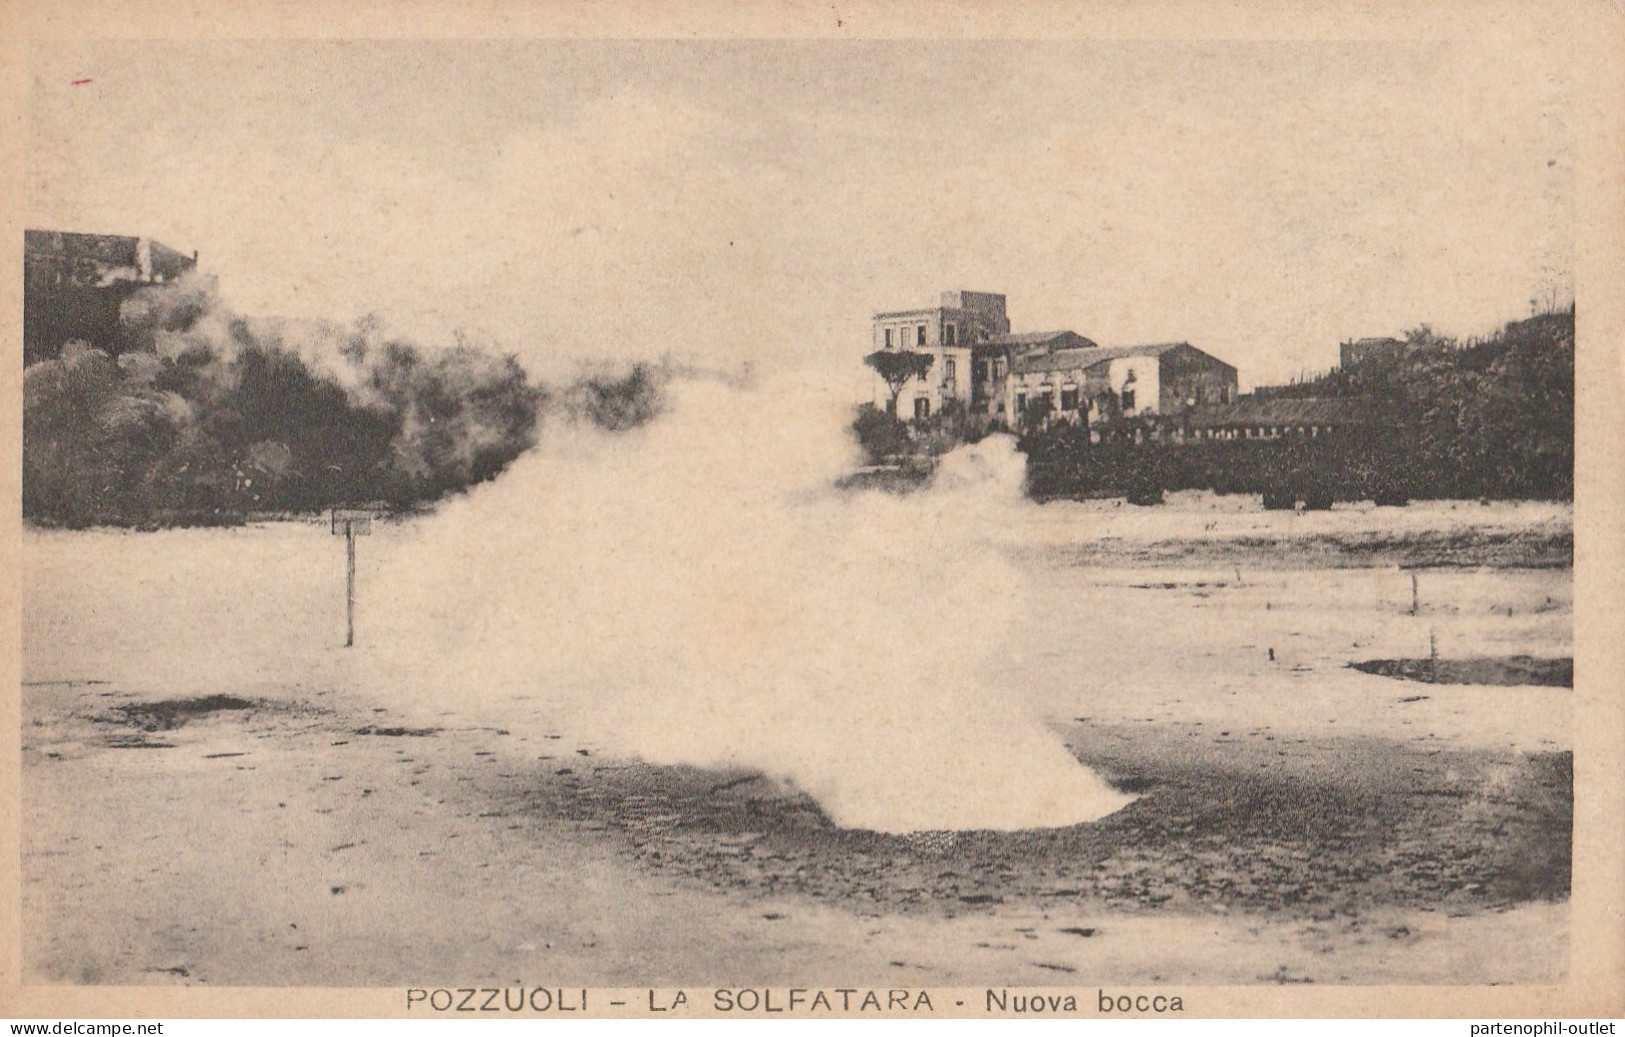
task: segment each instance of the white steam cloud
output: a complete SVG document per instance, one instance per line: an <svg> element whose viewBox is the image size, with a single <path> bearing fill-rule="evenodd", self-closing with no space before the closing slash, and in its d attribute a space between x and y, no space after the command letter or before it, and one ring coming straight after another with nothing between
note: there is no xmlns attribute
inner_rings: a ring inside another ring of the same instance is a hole
<svg viewBox="0 0 1625 1037"><path fill-rule="evenodd" d="M841 397L796 378L745 387L689 379L672 385L666 413L647 427L612 435L577 424L554 427L500 479L367 547L379 561L366 597L389 605L370 614L351 678L461 713L496 715L517 694L543 701L561 726L608 748L655 762L754 768L802 787L838 825L892 832L1061 826L1098 819L1129 801L1075 760L999 673L1007 626L1021 615L1023 576L990 541L1021 507L1022 464L1009 439L998 436L948 456L931 490L907 496L838 491L832 481L855 463Z"/></svg>

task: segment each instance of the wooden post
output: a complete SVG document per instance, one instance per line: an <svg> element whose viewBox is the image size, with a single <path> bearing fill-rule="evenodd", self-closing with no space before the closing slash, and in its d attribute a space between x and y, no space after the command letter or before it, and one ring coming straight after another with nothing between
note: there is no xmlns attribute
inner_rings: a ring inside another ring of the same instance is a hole
<svg viewBox="0 0 1625 1037"><path fill-rule="evenodd" d="M354 643L355 573L355 538L359 535L369 535L373 515L372 511L333 509L331 516L331 531L333 535L344 534L346 541L346 628L345 647L352 647Z"/></svg>
<svg viewBox="0 0 1625 1037"><path fill-rule="evenodd" d="M1410 612L1412 616L1419 615L1419 600L1418 577L1417 573L1413 571L1411 574L1412 596L1412 604Z"/></svg>
<svg viewBox="0 0 1625 1037"><path fill-rule="evenodd" d="M355 532L352 524L347 522L345 526L346 546L346 634L345 647L351 647L354 643L354 598L355 576Z"/></svg>

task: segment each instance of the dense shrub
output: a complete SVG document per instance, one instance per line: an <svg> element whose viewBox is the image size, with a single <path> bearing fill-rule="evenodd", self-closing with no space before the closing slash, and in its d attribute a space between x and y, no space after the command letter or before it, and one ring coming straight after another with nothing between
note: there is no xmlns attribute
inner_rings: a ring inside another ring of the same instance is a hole
<svg viewBox="0 0 1625 1037"><path fill-rule="evenodd" d="M136 293L121 314L129 350L114 358L83 343L68 343L56 357L28 365L24 373L23 512L30 522L75 527L95 525L145 526L239 521L248 512L309 512L356 501L411 508L494 477L535 442L539 420L550 401L582 419L616 430L645 422L659 410L667 370L640 364L626 374L598 372L559 392L532 385L516 359L468 344L433 350L381 334L370 319L347 328L323 323L246 319L224 308L205 284L185 281Z"/></svg>
<svg viewBox="0 0 1625 1037"><path fill-rule="evenodd" d="M909 452L910 440L906 425L887 411L870 404L863 404L859 408L853 423L853 432L867 459L872 464L878 464Z"/></svg>

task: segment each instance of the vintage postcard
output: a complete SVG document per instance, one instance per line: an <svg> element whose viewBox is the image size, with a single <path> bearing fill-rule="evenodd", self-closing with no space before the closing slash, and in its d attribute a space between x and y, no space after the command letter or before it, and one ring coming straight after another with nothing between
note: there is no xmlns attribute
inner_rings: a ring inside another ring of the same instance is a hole
<svg viewBox="0 0 1625 1037"><path fill-rule="evenodd" d="M233 1016L818 1017L1619 1016L1625 981L1619 614L1622 13L1610 5L1356 5L524 6L362 13L331 3L250 11L11 4L6 267L9 633L0 818L6 828L3 1015L16 1018Z"/></svg>

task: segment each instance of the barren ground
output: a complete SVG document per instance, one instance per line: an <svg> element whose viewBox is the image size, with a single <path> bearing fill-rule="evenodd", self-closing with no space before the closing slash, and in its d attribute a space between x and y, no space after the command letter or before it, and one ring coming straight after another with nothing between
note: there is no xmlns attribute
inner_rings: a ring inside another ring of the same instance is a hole
<svg viewBox="0 0 1625 1037"><path fill-rule="evenodd" d="M309 985L505 982L580 985L710 984L1477 983L1555 979L1566 971L1571 777L1568 689L1552 685L1424 684L1353 670L1355 661L1425 657L1429 639L1446 658L1567 658L1571 612L1561 513L1536 516L1496 513L1468 531L1449 570L1423 569L1420 607L1412 614L1409 577L1388 557L1357 566L1344 527L1337 562L1326 562L1323 531L1309 526L1300 563L1240 569L1232 542L1213 547L1209 520L1292 543L1291 517L1193 519L1195 534L1151 532L1103 560L1047 531L1031 531L1037 622L1009 659L1075 756L1140 798L1102 823L1058 830L889 836L835 829L800 791L748 773L659 766L612 756L551 721L544 691L505 707L513 723L405 707L316 680L291 685L260 680L239 659L201 660L209 648L133 628L179 625L133 606L152 595L151 559L198 548L272 560L304 530L165 534L158 540L99 534L32 535L26 547L23 784L24 963L36 982ZM1092 622L1110 646L1081 665L1063 633ZM1523 538L1532 567L1507 564L1506 545ZM1471 565L1472 538L1495 552ZM1096 521L1050 511L1044 523ZM1356 528L1364 518L1305 517ZM195 667L162 655L198 651Z"/></svg>

